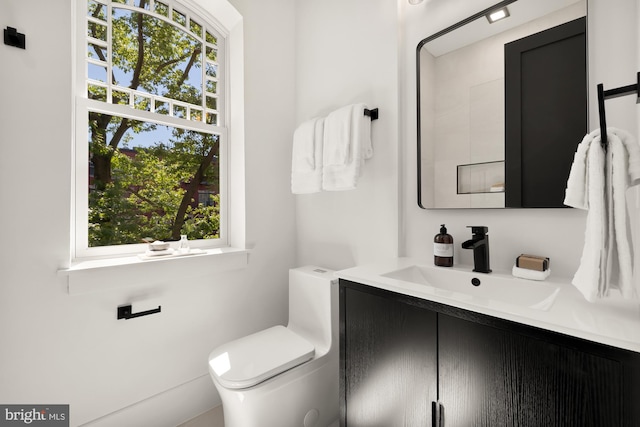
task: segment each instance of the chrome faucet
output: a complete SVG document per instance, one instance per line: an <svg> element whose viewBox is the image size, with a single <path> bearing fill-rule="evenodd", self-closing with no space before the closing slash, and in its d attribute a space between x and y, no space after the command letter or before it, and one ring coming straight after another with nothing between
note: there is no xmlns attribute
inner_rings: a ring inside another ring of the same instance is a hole
<svg viewBox="0 0 640 427"><path fill-rule="evenodd" d="M474 272L487 273L491 273L489 257L489 244L488 227L482 226L467 226L472 229L472 239L462 243L462 248L467 249L473 249L474 263Z"/></svg>

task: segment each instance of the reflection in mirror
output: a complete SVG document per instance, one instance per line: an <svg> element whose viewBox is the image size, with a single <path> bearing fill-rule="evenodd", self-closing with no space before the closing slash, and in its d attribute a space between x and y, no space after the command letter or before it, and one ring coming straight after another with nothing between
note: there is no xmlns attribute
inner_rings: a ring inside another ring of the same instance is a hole
<svg viewBox="0 0 640 427"><path fill-rule="evenodd" d="M499 3L423 40L417 47L418 129L418 204L424 208L505 208L505 193L510 190L505 179L505 44L586 16L586 0L507 0ZM507 18L491 24L485 14L499 6L507 6L509 14ZM579 133L575 143L576 147L584 133ZM586 96L586 62L584 66L585 92ZM578 132L586 131L586 102L585 98L585 129Z"/></svg>

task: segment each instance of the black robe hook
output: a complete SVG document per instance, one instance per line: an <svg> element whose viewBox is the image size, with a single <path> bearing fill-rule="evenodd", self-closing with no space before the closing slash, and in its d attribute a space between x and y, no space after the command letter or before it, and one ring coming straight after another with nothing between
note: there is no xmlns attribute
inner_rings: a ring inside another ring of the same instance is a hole
<svg viewBox="0 0 640 427"><path fill-rule="evenodd" d="M26 43L24 34L18 33L16 28L11 27L7 27L4 31L4 44L7 45L25 49Z"/></svg>

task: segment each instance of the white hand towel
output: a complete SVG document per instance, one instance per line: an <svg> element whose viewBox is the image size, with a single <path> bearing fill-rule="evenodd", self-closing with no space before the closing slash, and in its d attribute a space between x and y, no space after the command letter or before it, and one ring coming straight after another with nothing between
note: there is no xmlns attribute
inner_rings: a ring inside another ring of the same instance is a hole
<svg viewBox="0 0 640 427"><path fill-rule="evenodd" d="M595 131L591 133L592 138L588 142L584 180L584 187L585 191L584 204L573 206L582 209L588 209L584 245L579 267L572 280L572 284L581 292L587 301L594 301L598 298L603 296L601 287L604 282L601 268L604 259L606 219L605 198L605 154L600 142L599 132Z"/></svg>
<svg viewBox="0 0 640 427"><path fill-rule="evenodd" d="M323 166L341 166L350 163L351 152L353 112L353 105L347 105L332 112L325 118L325 127L323 151Z"/></svg>
<svg viewBox="0 0 640 427"><path fill-rule="evenodd" d="M592 301L607 296L611 288L619 288L624 298L635 298L636 291L632 281L633 267L633 253L626 204L626 188L640 183L640 147L628 133L614 128L609 128L607 134L608 144L606 154L602 147L599 129L584 137L576 153L567 185L565 205L588 210L584 246L579 266L571 283L578 288L586 299Z"/></svg>
<svg viewBox="0 0 640 427"><path fill-rule="evenodd" d="M607 249L606 292L614 288L619 289L623 297L630 299L636 297L636 291L633 281L633 254L632 239L626 202L626 190L631 186L638 184L640 179L640 169L638 165L640 161L640 148L631 135L619 129L608 128L608 141L607 163L609 171L607 183L608 189L608 216L609 220L608 233L609 243Z"/></svg>
<svg viewBox="0 0 640 427"><path fill-rule="evenodd" d="M626 151L626 155L628 160L626 168L628 175L628 186L634 186L640 184L640 146L632 135L625 131L611 127L607 129L617 136L618 136Z"/></svg>
<svg viewBox="0 0 640 427"><path fill-rule="evenodd" d="M291 188L293 194L305 194L318 192L322 190L322 155L324 118L315 118L306 121L299 125L293 136Z"/></svg>
<svg viewBox="0 0 640 427"><path fill-rule="evenodd" d="M587 209L587 197L586 192L587 174L587 153L594 136L594 132L586 135L578 146L573 161L568 179L564 202L565 205L581 209Z"/></svg>
<svg viewBox="0 0 640 427"><path fill-rule="evenodd" d="M343 107L331 113L326 117L324 131L322 189L330 191L350 190L356 188L358 180L362 172L362 167L365 159L371 158L373 154L371 139L371 118L364 115L365 104L360 103Z"/></svg>

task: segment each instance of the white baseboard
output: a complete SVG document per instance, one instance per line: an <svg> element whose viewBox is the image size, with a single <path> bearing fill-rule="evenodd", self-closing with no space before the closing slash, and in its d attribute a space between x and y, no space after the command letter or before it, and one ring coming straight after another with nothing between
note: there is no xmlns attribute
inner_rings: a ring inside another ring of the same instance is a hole
<svg viewBox="0 0 640 427"><path fill-rule="evenodd" d="M209 375L205 375L139 402L84 424L78 427L136 427L145 426L168 427L176 427L205 413L222 404Z"/></svg>

